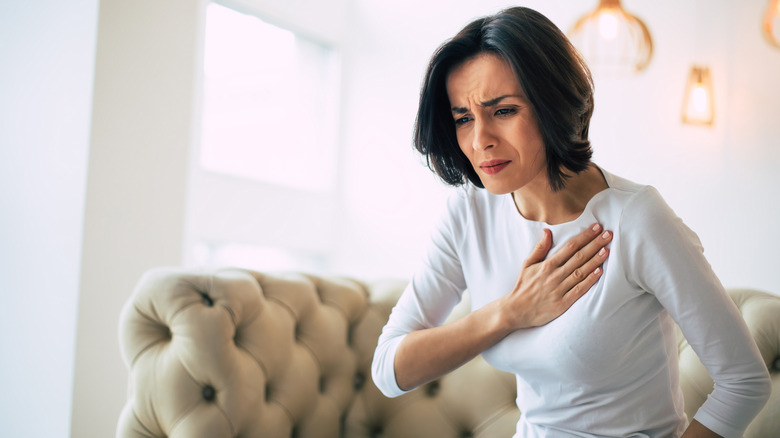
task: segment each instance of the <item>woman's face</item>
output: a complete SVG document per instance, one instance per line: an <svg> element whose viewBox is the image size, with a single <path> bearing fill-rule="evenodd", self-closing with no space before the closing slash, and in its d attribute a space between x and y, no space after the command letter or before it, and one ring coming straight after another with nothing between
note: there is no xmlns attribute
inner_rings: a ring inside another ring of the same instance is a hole
<svg viewBox="0 0 780 438"><path fill-rule="evenodd" d="M484 53L466 61L451 72L447 79L447 90L459 146L470 162L487 190L496 194L505 194L519 190L533 182L547 184L545 150L535 114L509 64L502 58L494 54Z"/></svg>

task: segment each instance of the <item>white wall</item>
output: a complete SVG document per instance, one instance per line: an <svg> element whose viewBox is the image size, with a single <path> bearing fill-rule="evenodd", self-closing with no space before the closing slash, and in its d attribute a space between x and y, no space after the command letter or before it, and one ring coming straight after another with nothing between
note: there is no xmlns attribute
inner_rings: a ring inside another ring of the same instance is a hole
<svg viewBox="0 0 780 438"><path fill-rule="evenodd" d="M187 0L158 1L154 0L102 0L100 4L84 232L74 383L72 437L114 436L118 415L126 399L127 372L119 353L117 327L120 310L143 272L157 266L181 264L183 242L187 175L193 117L193 97L198 28L198 3Z"/></svg>
<svg viewBox="0 0 780 438"><path fill-rule="evenodd" d="M76 319L93 72L98 1L94 0L29 0L0 2L0 298L0 387L4 388L0 402L0 435L11 437L64 437L69 435Z"/></svg>
<svg viewBox="0 0 780 438"><path fill-rule="evenodd" d="M201 264L194 256L195 248L205 242L213 244L237 243L248 244L255 248L268 248L289 250L295 262L307 264L306 270L317 272L327 268L327 258L338 243L333 232L338 225L339 197L337 190L325 190L321 192L302 191L291 187L281 187L265 182L205 171L200 166L195 152L191 166L185 233L186 244L184 262L188 266ZM326 44L339 53L347 26L345 22L346 0L298 0L294 2L270 2L262 0L225 0L218 3L243 13L255 15L268 23L295 31L316 42ZM283 144L271 145L293 159L300 151ZM199 147L197 137L193 143L193 149L196 153ZM245 262L250 267L257 266L258 261ZM198 59L198 71L202 70L202 59ZM203 99L198 89L196 99Z"/></svg>
<svg viewBox="0 0 780 438"><path fill-rule="evenodd" d="M645 20L655 41L654 57L647 71L629 79L596 77L596 109L590 130L597 163L616 174L658 187L674 210L699 234L710 262L726 286L749 286L780 293L780 280L773 274L776 257L771 250L780 244L780 205L775 201L780 183L780 143L776 131L780 93L780 51L762 41L758 26L766 4L760 1L717 0L708 2L627 0L623 6ZM443 206L447 191L428 171L417 164L419 158L411 151L411 134L420 83L429 56L438 45L473 18L498 11L509 2L452 0L445 3L402 0L393 3L356 1L347 53L345 133L345 215L338 269L357 275L408 275L417 263L433 219ZM682 94L689 69L695 61L710 64L715 84L717 111L714 128L681 125ZM540 10L565 31L596 2L537 1L516 2Z"/></svg>

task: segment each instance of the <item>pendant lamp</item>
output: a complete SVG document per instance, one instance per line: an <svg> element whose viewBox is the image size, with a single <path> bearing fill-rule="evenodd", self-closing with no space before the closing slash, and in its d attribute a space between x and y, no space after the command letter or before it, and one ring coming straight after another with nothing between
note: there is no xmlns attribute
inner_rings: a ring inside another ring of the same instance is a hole
<svg viewBox="0 0 780 438"><path fill-rule="evenodd" d="M714 120L714 111L713 88L709 67L694 65L691 69L685 91L683 103L682 122L690 124L712 125Z"/></svg>
<svg viewBox="0 0 780 438"><path fill-rule="evenodd" d="M640 19L624 10L621 5L620 0L599 0L597 8L579 19L569 32L569 38L575 46L583 55L590 68L596 71L606 71L618 73L633 73L641 71L649 64L653 50L652 39L646 26Z"/></svg>
<svg viewBox="0 0 780 438"><path fill-rule="evenodd" d="M763 33L768 42L775 47L780 48L780 0L770 0L765 14L763 20Z"/></svg>

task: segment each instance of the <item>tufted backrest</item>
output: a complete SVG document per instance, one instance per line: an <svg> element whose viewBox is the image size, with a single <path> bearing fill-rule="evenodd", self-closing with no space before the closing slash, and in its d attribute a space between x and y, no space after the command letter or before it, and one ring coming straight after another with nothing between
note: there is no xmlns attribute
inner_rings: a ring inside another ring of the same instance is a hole
<svg viewBox="0 0 780 438"><path fill-rule="evenodd" d="M493 369L479 357L440 379L394 400L382 396L371 380L370 365L378 337L405 284L397 280L368 284L349 279L289 273L268 274L236 269L200 272L161 267L144 275L123 310L120 322L121 353L130 371L128 402L120 415L117 437L185 437L189 438L280 437L489 437L512 436L520 414L514 404L516 386L513 376ZM780 298L748 290L735 298L747 320L754 310L771 309L751 329L755 335L766 338L761 351L768 363L776 363L780 349ZM688 345L681 339L681 370L687 409L696 409L709 391L689 353ZM766 414L767 428L777 424L780 395L777 390L769 404L775 403L774 415ZM468 310L466 301L453 312L454 319ZM780 384L776 368L772 371L776 388ZM764 297L767 302L756 306L753 302Z"/></svg>
<svg viewBox="0 0 780 438"><path fill-rule="evenodd" d="M200 273L170 269L157 269L145 274L123 310L120 323L120 340L123 357L130 370L129 400L120 417L117 434L121 437L353 437L510 436L519 415L514 405L515 386L513 377L492 369L481 359L442 379L397 399L385 399L371 381L370 368L376 341L404 285L399 282L386 282L372 287L369 301L368 286L354 280L295 274L265 274L243 270L224 270Z"/></svg>

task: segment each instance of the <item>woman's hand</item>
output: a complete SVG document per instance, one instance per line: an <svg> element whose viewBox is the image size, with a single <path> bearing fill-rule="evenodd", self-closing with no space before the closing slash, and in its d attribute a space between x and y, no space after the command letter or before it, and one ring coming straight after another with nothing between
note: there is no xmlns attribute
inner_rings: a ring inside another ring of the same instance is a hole
<svg viewBox="0 0 780 438"><path fill-rule="evenodd" d="M501 307L504 311L505 322L511 331L519 329L544 325L557 318L567 310L595 284L603 272L601 266L608 256L609 250L605 247L611 240L613 236L610 231L602 231L601 225L596 224L573 238L549 258L545 259L552 245L551 231L544 229L544 235L524 263L516 285L511 293L502 298Z"/></svg>
<svg viewBox="0 0 780 438"><path fill-rule="evenodd" d="M552 237L549 229L524 263L515 288L511 293L457 320L442 326L410 332L404 339L397 350L394 362L396 380L400 388L408 390L433 380L462 365L498 342L511 332L521 328L542 325L560 316L596 282L601 274L600 266L609 255L605 247L612 239L612 232L601 233L602 227L597 224L574 237L549 258L544 260L552 245Z"/></svg>

